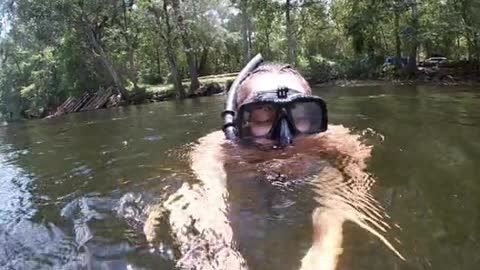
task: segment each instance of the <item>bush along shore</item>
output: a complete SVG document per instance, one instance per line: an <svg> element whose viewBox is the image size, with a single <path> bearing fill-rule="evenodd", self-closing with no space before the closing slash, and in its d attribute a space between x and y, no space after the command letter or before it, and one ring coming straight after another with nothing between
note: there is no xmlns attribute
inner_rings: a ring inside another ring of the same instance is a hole
<svg viewBox="0 0 480 270"><path fill-rule="evenodd" d="M412 69L406 66L397 67L390 64L371 60L359 61L350 63L338 62L333 62L321 57L312 57L305 63L301 62L299 68L311 84L319 86L352 86L384 84L427 84L450 85L467 85L478 84L480 81L480 62L476 61L452 61L436 64L420 62Z"/></svg>

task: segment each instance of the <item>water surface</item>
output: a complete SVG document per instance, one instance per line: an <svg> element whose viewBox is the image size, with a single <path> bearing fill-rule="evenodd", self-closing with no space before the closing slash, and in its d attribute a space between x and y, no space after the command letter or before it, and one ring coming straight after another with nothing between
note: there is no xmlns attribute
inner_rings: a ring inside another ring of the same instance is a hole
<svg viewBox="0 0 480 270"><path fill-rule="evenodd" d="M9 269L173 269L172 252L165 238L165 249L151 249L144 237L142 227L147 215L146 206L163 200L183 183L193 180L188 155L193 143L199 138L219 128L224 96L216 96L178 102L167 102L74 114L52 119L31 121L0 127L0 264ZM344 250L338 269L477 269L480 259L477 254L480 247L479 231L480 185L478 181L480 154L480 89L462 87L383 86L317 89L316 93L327 99L330 122L343 125L362 135L366 142L374 146L368 170L376 179L373 194L400 229L389 231L389 239L398 238L402 243L394 243L408 261L402 262L376 238L354 225L345 227ZM271 246L271 253L259 253L255 256L266 256L263 269L272 269L280 264L292 265L309 245L301 246L299 242L308 241L308 228L291 227L277 222L269 227L268 240L254 244L265 249ZM310 210L276 214L290 216L288 221L296 225L310 221ZM252 228L252 234L261 234L262 227Z"/></svg>

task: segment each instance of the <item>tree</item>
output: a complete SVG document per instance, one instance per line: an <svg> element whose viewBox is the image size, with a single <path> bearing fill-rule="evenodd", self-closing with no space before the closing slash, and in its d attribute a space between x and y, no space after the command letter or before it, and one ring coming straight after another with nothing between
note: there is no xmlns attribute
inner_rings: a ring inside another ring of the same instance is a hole
<svg viewBox="0 0 480 270"><path fill-rule="evenodd" d="M137 68L135 61L135 50L137 49L139 32L138 28L138 24L132 24L130 16L131 16L133 4L134 1L130 1L122 0L122 7L123 23L121 28L125 42L127 53L128 51L128 63L129 77L133 84L135 89L139 88L138 87Z"/></svg>
<svg viewBox="0 0 480 270"><path fill-rule="evenodd" d="M248 0L241 0L240 6L241 4L242 24L242 35L243 39L244 59L244 63L247 63L251 58L251 42L250 25L248 7Z"/></svg>
<svg viewBox="0 0 480 270"><path fill-rule="evenodd" d="M419 14L418 10L417 1L415 0L410 0L409 4L411 8L411 15L410 38L410 47L409 58L407 68L408 75L409 74L414 76L417 70L417 64L416 60L417 56L418 41L419 23Z"/></svg>
<svg viewBox="0 0 480 270"><path fill-rule="evenodd" d="M127 100L131 89L162 83L171 83L179 99L188 96L182 84L182 77L190 77L190 93L199 87L198 76L231 72L237 72L253 53L261 52L268 61L287 61L296 65L313 79L321 80L340 76L358 78L383 76L382 65L388 56L407 57L411 60L401 74L414 75L416 70L416 59L439 55L455 60L470 59L471 70L476 70L480 59L480 2L469 0L380 0L267 0L259 1L237 0L55 0L50 1L32 0L0 0L0 21L6 25L0 35L0 113L7 118L42 117L70 96L76 96L86 91L92 92L113 84Z"/></svg>
<svg viewBox="0 0 480 270"><path fill-rule="evenodd" d="M101 3L91 0L79 1L75 4L67 0L62 0L56 7L56 11L60 17L64 17L71 27L80 27L85 34L92 48L92 53L99 59L110 76L121 95L124 100L129 100L129 94L124 86L121 76L111 62L103 47L102 40L103 32L107 23L113 18L108 16L116 16L118 11L117 1L113 0L103 1ZM63 13L66 9L70 10L70 13Z"/></svg>
<svg viewBox="0 0 480 270"><path fill-rule="evenodd" d="M165 46L165 55L168 61L172 78L173 84L179 98L185 98L186 94L182 84L182 78L179 70L177 57L175 52L174 45L176 38L174 35L173 30L171 23L169 11L169 7L167 1L162 1L161 6L159 8L160 3L153 3L149 2L146 6L149 12L153 14L155 19L156 25L156 30L159 37L163 42Z"/></svg>
<svg viewBox="0 0 480 270"><path fill-rule="evenodd" d="M191 83L190 86L190 94L193 94L195 90L199 89L200 83L198 77L196 62L195 56L194 49L190 41L190 36L187 29L187 26L185 25L184 18L180 9L179 0L171 0L173 10L180 33L184 48L187 59Z"/></svg>
<svg viewBox="0 0 480 270"><path fill-rule="evenodd" d="M295 53L293 31L293 24L291 16L291 8L292 10L291 0L286 0L285 9L286 29L287 49L287 62L290 63L294 63L295 61Z"/></svg>
<svg viewBox="0 0 480 270"><path fill-rule="evenodd" d="M474 12L480 10L480 4L473 1L467 0L458 0L454 1L454 5L461 16L462 22L463 27L464 25L464 34L467 41L468 47L468 58L471 60L479 60L480 52L479 36L479 32L478 27L480 26L478 18L478 13Z"/></svg>
<svg viewBox="0 0 480 270"><path fill-rule="evenodd" d="M400 27L400 18L401 8L400 4L402 4L398 1L394 1L393 5L394 19L394 25L395 45L395 51L396 59L395 63L397 70L400 70L402 61L401 62L402 57L401 50Z"/></svg>
<svg viewBox="0 0 480 270"><path fill-rule="evenodd" d="M255 36L256 46L257 50L261 52L263 56L267 59L271 59L273 56L273 51L272 47L274 38L278 29L275 29L275 24L279 11L281 12L279 6L276 2L268 1L256 1L252 3L253 18L257 20L255 20Z"/></svg>

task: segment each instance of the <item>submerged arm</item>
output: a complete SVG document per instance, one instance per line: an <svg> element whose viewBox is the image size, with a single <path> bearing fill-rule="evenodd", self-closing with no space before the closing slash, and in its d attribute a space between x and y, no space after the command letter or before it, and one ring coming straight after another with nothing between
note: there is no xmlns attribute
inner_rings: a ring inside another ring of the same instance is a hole
<svg viewBox="0 0 480 270"><path fill-rule="evenodd" d="M222 132L214 132L200 139L200 143L196 146L191 155L191 165L194 173L199 182L194 184L185 183L180 189L167 200L165 207L170 214L169 221L173 236L181 254L177 266L183 269L229 269L240 270L247 269L246 263L244 259L234 246L232 229L226 215L228 205L226 201L228 194L226 186L226 174L223 167L224 163L222 145L224 136Z"/></svg>
<svg viewBox="0 0 480 270"><path fill-rule="evenodd" d="M323 149L327 149L328 155L335 157L335 163L325 167L319 174L310 178L308 182L315 193L315 199L320 206L314 212L312 216L314 233L312 246L303 259L301 270L311 270L316 269L335 270L339 255L342 253L343 230L342 228L345 221L353 222L377 237L400 258L405 259L382 234L390 228L389 224L384 220L387 216L383 209L370 193L374 180L366 171L366 160L371 156L371 148L361 143L359 136L351 134L349 130L341 126L330 126L329 131L315 138L317 145L321 145Z"/></svg>

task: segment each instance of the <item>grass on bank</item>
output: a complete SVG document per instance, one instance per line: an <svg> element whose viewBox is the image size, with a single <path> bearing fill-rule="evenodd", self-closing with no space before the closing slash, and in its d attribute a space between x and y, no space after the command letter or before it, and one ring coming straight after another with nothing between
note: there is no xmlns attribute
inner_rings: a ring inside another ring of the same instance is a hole
<svg viewBox="0 0 480 270"><path fill-rule="evenodd" d="M200 84L203 85L213 83L224 84L228 81L233 81L237 75L239 73L228 73L224 74L212 75L207 76L199 77ZM138 86L143 87L145 87L147 92L157 93L158 92L167 92L175 90L173 84L169 83L170 84L158 84L154 85L150 84L142 84ZM188 88L190 84L190 82L187 78L182 81L182 85L186 88Z"/></svg>

